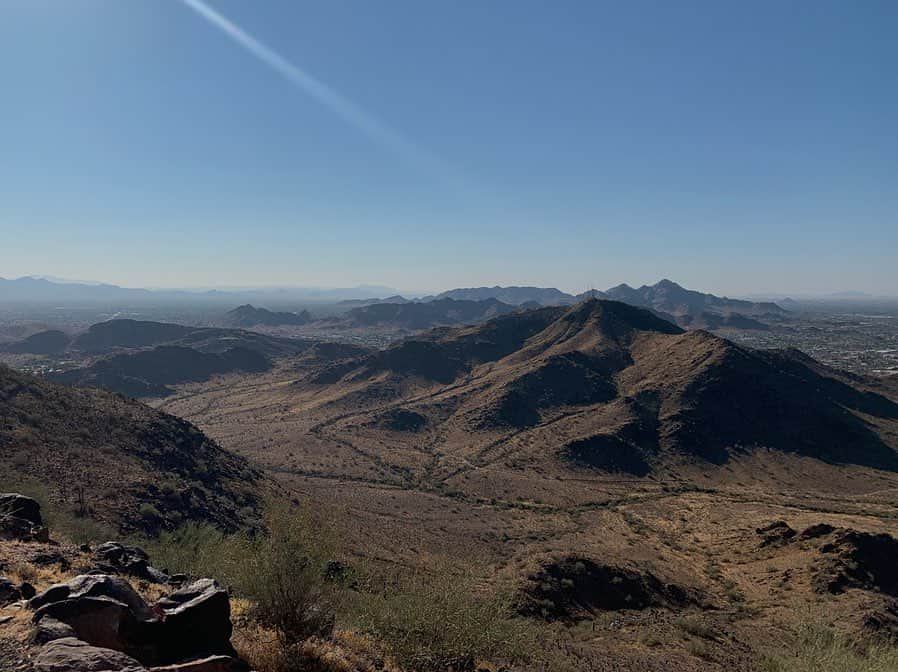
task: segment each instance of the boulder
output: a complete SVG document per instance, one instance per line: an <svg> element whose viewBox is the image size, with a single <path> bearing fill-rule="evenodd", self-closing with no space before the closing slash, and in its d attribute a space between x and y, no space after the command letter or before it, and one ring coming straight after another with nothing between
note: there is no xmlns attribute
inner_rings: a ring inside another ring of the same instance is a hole
<svg viewBox="0 0 898 672"><path fill-rule="evenodd" d="M56 584L30 600L28 605L37 610L31 619L38 625L47 617L71 628L75 636L91 645L121 651L141 660L156 660L156 648L155 641L160 624L158 617L142 598L122 578L103 575L82 575L62 584Z"/></svg>
<svg viewBox="0 0 898 672"><path fill-rule="evenodd" d="M18 587L23 599L29 600L36 595L36 590L33 585L27 582L22 582Z"/></svg>
<svg viewBox="0 0 898 672"><path fill-rule="evenodd" d="M49 588L31 599L28 606L37 611L33 619L36 623L40 619L41 609L49 604L66 600L75 600L86 597L106 597L122 603L131 609L139 620L155 620L156 616L144 600L133 589L128 582L118 577L100 574L78 575L67 582L53 585Z"/></svg>
<svg viewBox="0 0 898 672"><path fill-rule="evenodd" d="M83 597L63 600L46 604L37 611L34 617L37 623L48 617L69 626L77 638L95 646L123 651L135 656L152 654L152 649L147 624L137 619L131 609L125 604L109 597Z"/></svg>
<svg viewBox="0 0 898 672"><path fill-rule="evenodd" d="M166 583L170 580L167 574L149 565L149 556L140 547L128 546L115 542L110 541L102 544L93 551L93 558L102 570L110 573L127 574L154 583Z"/></svg>
<svg viewBox="0 0 898 672"><path fill-rule="evenodd" d="M70 626L49 616L45 616L38 623L32 638L32 642L36 644L45 644L55 640L69 637L74 638L76 633L74 629Z"/></svg>
<svg viewBox="0 0 898 672"><path fill-rule="evenodd" d="M20 589L10 580L4 577L0 577L0 607L2 607L22 599L22 594Z"/></svg>
<svg viewBox="0 0 898 672"><path fill-rule="evenodd" d="M27 555L27 563L40 567L44 567L52 565L58 565L62 571L67 571L70 567L70 561L64 554L57 550L37 550Z"/></svg>
<svg viewBox="0 0 898 672"><path fill-rule="evenodd" d="M0 538L27 541L47 542L49 538L48 531L43 526L43 522L38 502L33 499L17 493L5 493L0 495Z"/></svg>
<svg viewBox="0 0 898 672"><path fill-rule="evenodd" d="M17 493L5 493L0 495L0 515L6 516L7 515L28 521L34 526L42 526L43 522L40 510L40 505L36 500Z"/></svg>
<svg viewBox="0 0 898 672"><path fill-rule="evenodd" d="M85 642L71 637L67 637L50 642L40 650L34 660L34 666L37 672L146 672L146 668L136 660L121 652L105 648L92 646Z"/></svg>
<svg viewBox="0 0 898 672"><path fill-rule="evenodd" d="M47 529L39 525L35 525L26 519L7 514L0 513L0 539L24 541L30 541L44 543L49 542L49 533Z"/></svg>
<svg viewBox="0 0 898 672"><path fill-rule="evenodd" d="M230 605L228 593L214 579L200 579L178 590L154 604L154 608L162 614L163 625L158 649L166 654L167 662L198 655L220 654L229 655L234 653L230 643L232 628L230 617Z"/></svg>
<svg viewBox="0 0 898 672"><path fill-rule="evenodd" d="M89 646L121 652L143 665L166 665L179 672L237 672L245 669L230 644L231 626L229 597L226 591L212 579L201 579L186 586L150 606L121 577L91 574L78 576L68 582L55 585L31 599L28 605L36 610L32 618L38 627L33 640L39 643L60 641L75 638Z"/></svg>

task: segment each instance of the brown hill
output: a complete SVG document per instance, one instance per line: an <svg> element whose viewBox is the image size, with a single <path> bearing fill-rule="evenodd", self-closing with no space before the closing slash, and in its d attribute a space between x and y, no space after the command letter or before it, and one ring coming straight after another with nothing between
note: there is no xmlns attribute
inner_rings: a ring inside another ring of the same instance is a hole
<svg viewBox="0 0 898 672"><path fill-rule="evenodd" d="M262 478L244 459L224 450L190 423L120 396L96 390L72 389L0 366L0 470L6 488L41 487L49 501L70 514L74 510L124 530L171 528L187 520L209 521L232 530L253 518L258 505L256 493Z"/></svg>
<svg viewBox="0 0 898 672"><path fill-rule="evenodd" d="M874 389L874 383L827 369L799 352L754 351L702 331L686 332L646 310L613 301L589 300L569 308L546 308L505 316L476 327L431 332L369 356L342 363L339 368L295 383L297 391L327 382L329 405L352 407L368 427L434 427L442 437L468 435L474 445L480 435L494 444L512 438L533 459L551 458L570 467L645 474L662 464L706 462L722 464L734 455L761 448L802 455L827 462L863 465L888 470L898 470L898 404ZM399 408L420 418L411 423L385 421L380 416Z"/></svg>
<svg viewBox="0 0 898 672"><path fill-rule="evenodd" d="M263 354L245 347L233 347L221 353L208 353L184 346L164 345L150 349L115 355L97 361L89 366L52 374L51 379L57 382L78 387L97 387L133 397L164 397L171 393L170 385L185 382L207 380L214 375L235 372L262 372L271 368L271 363Z"/></svg>
<svg viewBox="0 0 898 672"><path fill-rule="evenodd" d="M312 316L305 310L298 313L288 312L276 312L263 308L257 308L250 304L244 304L230 311L224 316L223 322L226 326L239 327L298 325L305 325L312 321Z"/></svg>
<svg viewBox="0 0 898 672"><path fill-rule="evenodd" d="M15 354L25 354L48 355L62 353L69 345L72 339L68 334L58 330L46 330L31 335L20 341L3 346L0 350Z"/></svg>

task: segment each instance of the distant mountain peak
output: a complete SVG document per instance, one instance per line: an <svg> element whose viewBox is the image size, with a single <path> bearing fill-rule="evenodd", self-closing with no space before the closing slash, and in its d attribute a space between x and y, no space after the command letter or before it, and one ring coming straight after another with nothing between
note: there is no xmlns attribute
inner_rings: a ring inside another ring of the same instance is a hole
<svg viewBox="0 0 898 672"><path fill-rule="evenodd" d="M272 326L295 325L305 325L312 321L311 315L305 310L298 313L286 312L276 312L256 307L248 303L239 306L225 314L223 322L227 325L235 327Z"/></svg>

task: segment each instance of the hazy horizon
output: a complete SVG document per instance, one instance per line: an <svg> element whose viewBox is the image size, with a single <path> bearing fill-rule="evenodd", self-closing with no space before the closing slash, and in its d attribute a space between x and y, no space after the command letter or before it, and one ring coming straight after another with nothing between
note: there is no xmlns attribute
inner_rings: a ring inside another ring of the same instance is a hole
<svg viewBox="0 0 898 672"><path fill-rule="evenodd" d="M894 84L898 6L889 2L813 4L689 2L684 4L571 2L549 6L535 2L422 4L404 0L383 4L212 1L7 0L0 9L0 72L5 83L0 218L0 277L47 274L135 287L296 286L348 287L374 283L418 292L462 286L535 285L576 293L626 282L635 286L667 277L689 288L725 295L864 293L896 295L898 234L898 90Z"/></svg>
<svg viewBox="0 0 898 672"><path fill-rule="evenodd" d="M239 285L225 284L205 286L136 286L91 279L73 279L41 274L30 274L24 276L4 278L0 275L0 280L20 280L27 279L46 280L53 283L95 286L109 286L162 293L169 292L201 293L217 291L224 293L243 294L285 291L306 292L310 294L340 292L354 298L386 298L390 295L401 295L406 298L417 298L436 295L446 291L462 288L522 287L553 288L575 296L593 290L603 291L622 284L635 288L654 285L663 280L669 280L681 285L685 289L735 298L780 300L785 298L802 299L816 299L837 298L898 299L898 293L879 292L873 293L847 288L830 292L808 293L781 291L762 293L747 291L728 294L711 287L700 287L684 286L674 278L658 278L645 282L628 282L624 280L610 285L583 289L562 287L557 285L536 285L521 282L498 285L493 284L473 285L458 284L442 287L425 289L405 287L392 287L374 282L340 285L290 284L255 285Z"/></svg>

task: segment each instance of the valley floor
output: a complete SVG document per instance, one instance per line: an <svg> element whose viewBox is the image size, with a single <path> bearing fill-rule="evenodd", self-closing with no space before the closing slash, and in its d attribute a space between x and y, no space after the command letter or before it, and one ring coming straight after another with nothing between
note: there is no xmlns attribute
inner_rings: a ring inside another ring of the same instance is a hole
<svg viewBox="0 0 898 672"><path fill-rule="evenodd" d="M668 584L685 587L694 598L686 607L594 611L559 630L559 645L586 670L750 670L803 624L815 622L849 634L898 624L893 600L878 592L848 588L836 594L819 588L819 575L829 560L815 539L768 539L756 530L782 520L796 533L818 524L898 536L898 474L851 466L834 467L816 461L760 450L718 466L685 463L647 478L621 478L553 469L544 462L521 463L512 437L467 447L462 437L421 435L391 442L388 434L367 432L353 417L360 414L312 394L298 394L292 386L295 371L283 366L263 376L222 378L203 384L186 386L156 406L192 421L225 447L242 454L276 478L287 489L330 507L357 555L388 564L426 568L444 558L477 565L497 579L533 576L542 564L556 558L586 557L606 565L652 573ZM539 454L539 446L530 446L525 454Z"/></svg>

